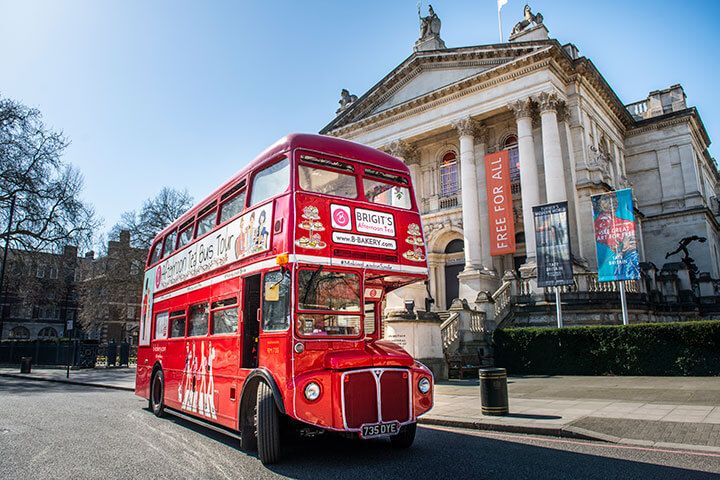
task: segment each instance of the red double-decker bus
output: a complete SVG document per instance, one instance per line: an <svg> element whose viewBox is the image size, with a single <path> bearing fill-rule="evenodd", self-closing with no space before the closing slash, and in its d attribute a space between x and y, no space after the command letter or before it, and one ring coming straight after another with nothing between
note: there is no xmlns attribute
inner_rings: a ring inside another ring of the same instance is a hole
<svg viewBox="0 0 720 480"><path fill-rule="evenodd" d="M135 393L149 400L149 406L158 417L167 411L240 436L243 449L256 449L263 463L277 462L281 453L280 433L283 428L318 429L349 433L364 438L388 436L393 446L409 447L414 440L417 418L433 406L432 373L397 345L381 339L381 308L386 292L427 278L428 270L421 225L408 169L403 162L382 152L354 143L320 135L290 134L267 149L238 174L156 236L149 253L144 281Z"/></svg>

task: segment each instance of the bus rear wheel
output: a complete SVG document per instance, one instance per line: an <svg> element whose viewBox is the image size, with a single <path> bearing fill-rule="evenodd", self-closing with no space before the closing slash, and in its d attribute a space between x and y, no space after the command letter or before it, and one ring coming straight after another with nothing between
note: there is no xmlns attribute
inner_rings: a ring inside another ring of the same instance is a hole
<svg viewBox="0 0 720 480"><path fill-rule="evenodd" d="M257 411L256 418L258 456L263 464L269 464L276 463L280 457L280 414L275 403L270 386L264 382L258 383L257 398Z"/></svg>
<svg viewBox="0 0 720 480"><path fill-rule="evenodd" d="M161 369L159 370L153 375L150 390L150 408L157 417L161 418L165 416L164 395L164 375Z"/></svg>
<svg viewBox="0 0 720 480"><path fill-rule="evenodd" d="M403 449L411 447L414 441L417 425L416 423L412 423L402 427L397 435L390 437L391 445L396 448Z"/></svg>

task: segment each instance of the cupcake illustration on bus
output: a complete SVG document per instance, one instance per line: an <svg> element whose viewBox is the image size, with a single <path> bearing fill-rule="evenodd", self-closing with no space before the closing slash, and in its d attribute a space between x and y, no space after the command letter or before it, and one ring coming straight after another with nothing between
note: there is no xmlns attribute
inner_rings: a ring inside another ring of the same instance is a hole
<svg viewBox="0 0 720 480"><path fill-rule="evenodd" d="M295 244L302 248L319 250L324 248L328 245L322 239L319 233L325 230L323 223L320 220L319 212L317 207L311 205L303 208L302 221L297 225L300 229L308 231L307 236L303 236L296 240Z"/></svg>
<svg viewBox="0 0 720 480"><path fill-rule="evenodd" d="M422 247L424 243L419 225L415 223L408 224L406 243L411 244L413 248L403 253L403 257L409 260L417 262L422 262L426 260Z"/></svg>

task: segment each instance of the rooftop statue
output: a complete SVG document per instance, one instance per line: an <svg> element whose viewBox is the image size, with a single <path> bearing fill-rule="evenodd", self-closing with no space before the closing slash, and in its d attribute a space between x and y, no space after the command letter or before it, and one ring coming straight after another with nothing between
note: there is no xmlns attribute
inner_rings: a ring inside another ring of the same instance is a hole
<svg viewBox="0 0 720 480"><path fill-rule="evenodd" d="M420 41L435 37L439 37L441 26L441 20L434 11L432 5L429 5L428 11L429 15L425 17L421 17L420 5L418 5L418 14L420 21Z"/></svg>
<svg viewBox="0 0 720 480"><path fill-rule="evenodd" d="M514 26L511 35L514 35L530 27L533 23L536 25L541 25L543 22L543 17L541 13L533 14L529 5L526 4L524 8L524 18Z"/></svg>
<svg viewBox="0 0 720 480"><path fill-rule="evenodd" d="M336 115L347 109L352 103L356 101L358 97L352 94L346 89L342 89L341 93L341 97L339 101L340 107L336 112Z"/></svg>

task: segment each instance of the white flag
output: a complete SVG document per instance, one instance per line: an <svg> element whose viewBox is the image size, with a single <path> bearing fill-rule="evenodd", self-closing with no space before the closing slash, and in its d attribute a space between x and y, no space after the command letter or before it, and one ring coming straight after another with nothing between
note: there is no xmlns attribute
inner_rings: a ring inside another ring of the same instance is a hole
<svg viewBox="0 0 720 480"><path fill-rule="evenodd" d="M503 6L508 3L508 0L497 0L498 11L500 11L502 7Z"/></svg>

